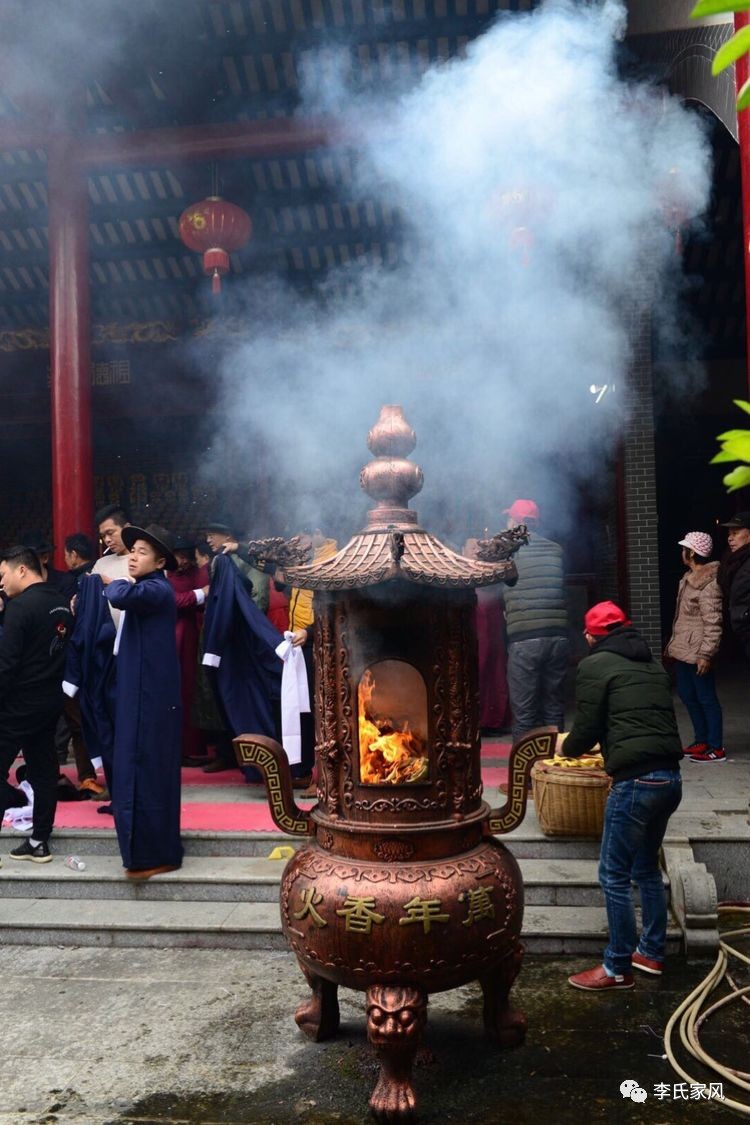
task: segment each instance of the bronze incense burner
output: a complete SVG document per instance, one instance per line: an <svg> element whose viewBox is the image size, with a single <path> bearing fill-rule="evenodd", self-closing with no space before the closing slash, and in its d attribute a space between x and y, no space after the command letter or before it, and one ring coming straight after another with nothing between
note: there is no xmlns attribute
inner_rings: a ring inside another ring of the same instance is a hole
<svg viewBox="0 0 750 1125"><path fill-rule="evenodd" d="M554 731L536 731L512 748L507 803L493 812L482 799L476 635L474 626L475 586L514 581L517 572L511 556L524 534L506 533L482 544L482 562L459 556L421 528L407 502L423 487L422 470L406 458L417 442L399 407L385 406L367 441L374 458L361 472L361 486L376 501L365 528L334 556L287 571L291 584L314 589L315 718L318 804L306 813L293 802L289 767L282 747L270 739L245 735L234 740L238 761L263 771L274 820L283 832L307 838L283 872L280 904L283 929L313 992L294 1015L300 1028L315 1041L335 1035L339 1021L337 986L366 990L367 1030L382 1067L370 1104L377 1118L396 1121L414 1115L411 1064L425 1026L428 994L478 980L483 990L485 1030L504 1047L522 1043L527 1022L508 997L522 960L523 884L515 858L493 835L512 830L524 817L529 773L535 759L553 754Z"/></svg>

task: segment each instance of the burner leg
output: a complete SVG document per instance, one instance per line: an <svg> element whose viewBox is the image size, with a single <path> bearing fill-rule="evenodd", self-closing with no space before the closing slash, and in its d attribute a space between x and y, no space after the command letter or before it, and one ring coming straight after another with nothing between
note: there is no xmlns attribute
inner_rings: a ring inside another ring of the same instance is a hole
<svg viewBox="0 0 750 1125"><path fill-rule="evenodd" d="M376 984L367 989L367 1029L368 1037L376 1052L380 1065L379 1078L370 1100L370 1108L378 1121L400 1121L413 1119L416 1108L416 1098L411 1079L412 1065L426 1023L427 1009L427 993L422 989L405 986L390 986Z"/></svg>
<svg viewBox="0 0 750 1125"><path fill-rule="evenodd" d="M295 1020L300 1029L310 1038L317 1042L332 1038L338 1031L340 1019L337 991L337 985L308 971L305 967L300 966L312 991L310 999L301 1003L295 1011Z"/></svg>
<svg viewBox="0 0 750 1125"><path fill-rule="evenodd" d="M495 1040L503 1047L515 1047L521 1045L525 1038L527 1023L524 1013L510 1004L509 993L520 970L524 952L520 942L514 950L500 965L493 974L480 979L484 1000L483 1018L486 1034Z"/></svg>

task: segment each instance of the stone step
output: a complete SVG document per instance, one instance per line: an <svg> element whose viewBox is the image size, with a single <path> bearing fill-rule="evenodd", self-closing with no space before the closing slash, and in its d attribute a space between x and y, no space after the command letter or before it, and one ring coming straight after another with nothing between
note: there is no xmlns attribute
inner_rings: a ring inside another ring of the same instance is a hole
<svg viewBox="0 0 750 1125"><path fill-rule="evenodd" d="M193 902L80 899L5 898L0 901L0 944L166 948L171 947L280 950L286 948L276 903Z"/></svg>
<svg viewBox="0 0 750 1125"><path fill-rule="evenodd" d="M197 902L149 901L70 899L9 898L0 900L0 944L166 948L171 947L278 950L287 948L281 929L278 908L275 903ZM530 906L525 909L523 938L527 951L537 953L600 953L606 938L606 914L602 907ZM674 954L679 948L680 932L672 925L669 932L669 951Z"/></svg>
<svg viewBox="0 0 750 1125"><path fill-rule="evenodd" d="M229 856L266 857L274 846L302 847L301 841L277 832L215 832L192 830L181 833L186 856ZM539 859L568 858L597 860L599 853L599 841L591 839L554 837L546 837L535 823L525 823L514 832L497 838L509 848L517 858ZM112 828L97 829L56 829L50 843L54 853L62 855L119 855L116 834ZM17 840L16 834L8 834L3 840Z"/></svg>
<svg viewBox="0 0 750 1125"><path fill-rule="evenodd" d="M80 855L86 864L85 871L72 870L57 859L49 864L18 863L7 859L0 871L0 898L14 898L199 902L277 902L279 885L285 862L252 856L186 857L181 869L141 883L125 879L119 856L84 854ZM597 876L597 861L569 859L535 860L522 859L518 862L523 876L526 905L598 906L602 901Z"/></svg>
<svg viewBox="0 0 750 1125"><path fill-rule="evenodd" d="M79 853L86 866L84 871L73 870L57 859L46 865L6 861L0 871L0 898L17 898L197 902L217 902L230 903L259 902L278 903L280 878L286 862L257 857L186 857L181 869L142 882L126 879L119 856Z"/></svg>

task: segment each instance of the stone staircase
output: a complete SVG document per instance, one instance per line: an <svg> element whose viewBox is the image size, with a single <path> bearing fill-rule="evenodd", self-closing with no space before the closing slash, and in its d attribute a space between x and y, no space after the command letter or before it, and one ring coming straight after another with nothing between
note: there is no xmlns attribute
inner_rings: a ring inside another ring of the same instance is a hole
<svg viewBox="0 0 750 1125"><path fill-rule="evenodd" d="M4 859L0 874L0 942L11 944L132 947L187 947L233 949L285 949L278 911L278 888L285 861L267 858L275 846L291 844L289 838L273 833L185 832L185 859L182 869L139 884L124 879L114 832L62 830L54 835L55 862L43 866ZM606 938L606 919L597 878L598 841L545 838L531 815L520 829L502 839L517 857L524 879L526 902L523 939L530 953L599 953ZM85 871L70 870L62 861L72 853L86 862ZM673 952L680 947L681 929L673 923L669 940Z"/></svg>

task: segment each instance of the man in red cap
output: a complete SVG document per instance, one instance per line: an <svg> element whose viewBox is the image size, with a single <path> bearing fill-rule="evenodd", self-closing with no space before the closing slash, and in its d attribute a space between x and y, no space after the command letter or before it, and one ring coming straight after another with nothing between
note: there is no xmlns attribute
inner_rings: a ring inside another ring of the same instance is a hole
<svg viewBox="0 0 750 1125"><path fill-rule="evenodd" d="M564 685L570 658L567 604L564 589L563 555L560 545L539 535L540 511L533 500L516 499L507 511L509 528L525 523L529 532L529 542L517 555L518 580L515 586L506 588L504 594L508 648L507 674L512 716L512 735L514 743L532 728L546 725L564 729Z"/></svg>
<svg viewBox="0 0 750 1125"><path fill-rule="evenodd" d="M681 801L680 762L682 751L673 705L669 677L620 607L608 601L597 604L586 613L584 634L591 651L579 664L576 682L576 709L571 732L558 743L558 754L576 759L600 745L605 768L613 780L606 807L598 877L605 897L610 940L601 965L569 977L571 986L591 992L633 988L632 967L656 976L662 973L666 941L667 909L658 856L670 817ZM633 881L639 886L643 928L639 942L631 890Z"/></svg>

